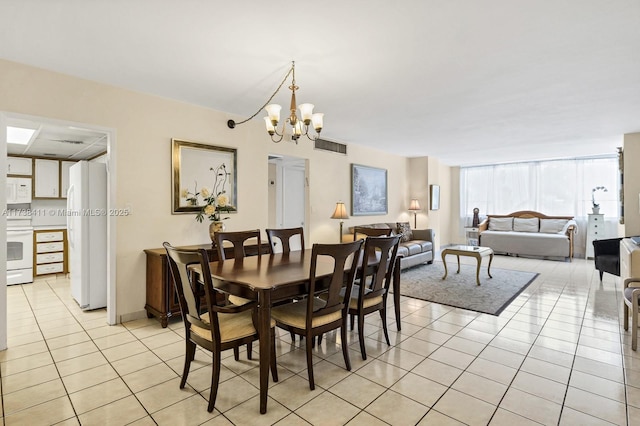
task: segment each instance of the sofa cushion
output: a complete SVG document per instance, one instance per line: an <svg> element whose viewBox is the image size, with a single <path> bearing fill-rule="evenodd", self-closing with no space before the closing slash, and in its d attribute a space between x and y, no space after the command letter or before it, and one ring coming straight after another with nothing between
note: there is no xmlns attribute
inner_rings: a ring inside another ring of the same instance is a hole
<svg viewBox="0 0 640 426"><path fill-rule="evenodd" d="M520 232L539 232L539 220L537 217L531 218L519 218L515 217L513 224L513 230Z"/></svg>
<svg viewBox="0 0 640 426"><path fill-rule="evenodd" d="M489 221L489 230L494 231L513 231L513 217L507 217L503 218L495 217L491 217Z"/></svg>
<svg viewBox="0 0 640 426"><path fill-rule="evenodd" d="M408 222L398 222L397 224L396 233L401 235L401 242L405 242L409 241L413 239L413 234L411 230L410 223Z"/></svg>
<svg viewBox="0 0 640 426"><path fill-rule="evenodd" d="M545 233L557 233L562 232L565 225L568 221L567 219L540 219L540 231L538 232Z"/></svg>

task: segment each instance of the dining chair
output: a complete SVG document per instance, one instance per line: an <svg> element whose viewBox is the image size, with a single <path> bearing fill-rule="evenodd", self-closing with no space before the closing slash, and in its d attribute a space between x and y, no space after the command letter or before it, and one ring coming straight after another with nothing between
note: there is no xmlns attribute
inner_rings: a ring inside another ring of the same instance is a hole
<svg viewBox="0 0 640 426"><path fill-rule="evenodd" d="M624 326L625 332L629 327L629 311L631 311L632 321L632 350L637 350L637 338L639 322L639 309L640 287L640 278L636 277L624 279L623 299L624 305Z"/></svg>
<svg viewBox="0 0 640 426"><path fill-rule="evenodd" d="M261 243L260 234L260 230L256 229L257 230L241 231L232 231L214 232L214 238L217 249L218 259L222 261L227 259L224 247L224 242L226 241L231 243L233 248L233 258L242 258L246 257L245 246L246 241L255 238L259 251Z"/></svg>
<svg viewBox="0 0 640 426"><path fill-rule="evenodd" d="M381 228L363 227L355 226L354 229L354 241L358 238L358 234L362 235L371 236L390 236L394 231L390 228Z"/></svg>
<svg viewBox="0 0 640 426"><path fill-rule="evenodd" d="M233 349L236 361L238 358L238 349L241 345L250 343L260 338L255 327L255 320L257 303L253 302L242 305L225 305L218 302L218 293L213 286L213 279L210 272L208 256L204 249L178 249L166 242L162 244L166 250L171 273L178 298L185 328L185 361L179 389L184 389L189 372L191 363L195 357L197 345L213 353L212 374L208 408L209 413L214 409L220 376L222 351ZM271 321L271 371L274 382L278 381L275 357L275 321ZM200 306L201 286L204 286L205 306ZM189 268L193 265L199 265L202 274L197 274ZM200 308L206 308L202 314Z"/></svg>
<svg viewBox="0 0 640 426"><path fill-rule="evenodd" d="M297 228L269 229L264 230L267 235L270 248L272 254L276 253L279 240L282 248L280 251L283 253L289 253L291 250L291 239L296 236L299 236L299 242L300 248L298 249L302 251L305 249L304 240L304 232L302 226Z"/></svg>
<svg viewBox="0 0 640 426"><path fill-rule="evenodd" d="M347 318L348 298L344 294L350 294L354 281L362 248L363 241L359 240L354 242L342 244L313 244L309 277L309 285L306 299L274 307L272 311L272 317L276 322L276 326L305 337L306 343L306 351L309 386L311 390L315 389L313 370L313 342L316 336L339 328L341 332L341 344L346 370L351 371L347 340ZM329 257L333 263L333 271L328 279L315 277L319 257ZM322 284L326 297L322 298L318 297L316 291L320 289ZM344 284L346 288L347 293L341 292ZM323 286L325 282L329 282L327 286ZM346 267L348 269L345 280Z"/></svg>
<svg viewBox="0 0 640 426"><path fill-rule="evenodd" d="M354 326L354 318L358 318L358 330L361 353L363 361L367 359L366 354L364 335L364 320L366 315L376 312L380 313L386 343L390 345L387 326L386 313L387 298L393 275L401 235L392 236L366 237L362 265L358 274L359 279L352 287L348 310L351 322L351 331ZM370 266L366 265L368 259L379 258L378 262Z"/></svg>

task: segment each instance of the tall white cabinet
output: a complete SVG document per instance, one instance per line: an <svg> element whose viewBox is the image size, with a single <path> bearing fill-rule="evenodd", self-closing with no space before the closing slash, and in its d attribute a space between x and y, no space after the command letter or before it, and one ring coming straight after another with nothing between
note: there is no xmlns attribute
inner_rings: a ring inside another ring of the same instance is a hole
<svg viewBox="0 0 640 426"><path fill-rule="evenodd" d="M596 240L607 238L606 236L604 222L604 214L588 214L588 220L586 242L586 258L589 259L594 257L593 241Z"/></svg>

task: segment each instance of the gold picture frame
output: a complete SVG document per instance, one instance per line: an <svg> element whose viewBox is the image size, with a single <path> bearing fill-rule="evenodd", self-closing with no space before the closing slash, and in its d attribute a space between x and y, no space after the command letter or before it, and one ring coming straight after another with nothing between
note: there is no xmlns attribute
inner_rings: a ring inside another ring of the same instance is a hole
<svg viewBox="0 0 640 426"><path fill-rule="evenodd" d="M222 185L218 190L223 189L229 199L229 203L237 208L237 150L233 148L223 147L172 138L172 214L189 214L198 213L204 205L202 188L206 188L210 192L214 191L212 187L216 181L215 170L220 170L219 166L223 165L224 173Z"/></svg>

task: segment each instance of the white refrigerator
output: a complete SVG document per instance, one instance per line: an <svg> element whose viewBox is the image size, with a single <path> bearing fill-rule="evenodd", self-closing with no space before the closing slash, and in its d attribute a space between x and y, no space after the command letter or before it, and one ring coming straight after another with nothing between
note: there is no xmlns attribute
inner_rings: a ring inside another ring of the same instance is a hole
<svg viewBox="0 0 640 426"><path fill-rule="evenodd" d="M69 172L70 183L67 195L67 227L69 250L71 289L72 296L83 310L90 310L106 307L107 301L107 180L106 165L101 163L81 161L70 167Z"/></svg>

